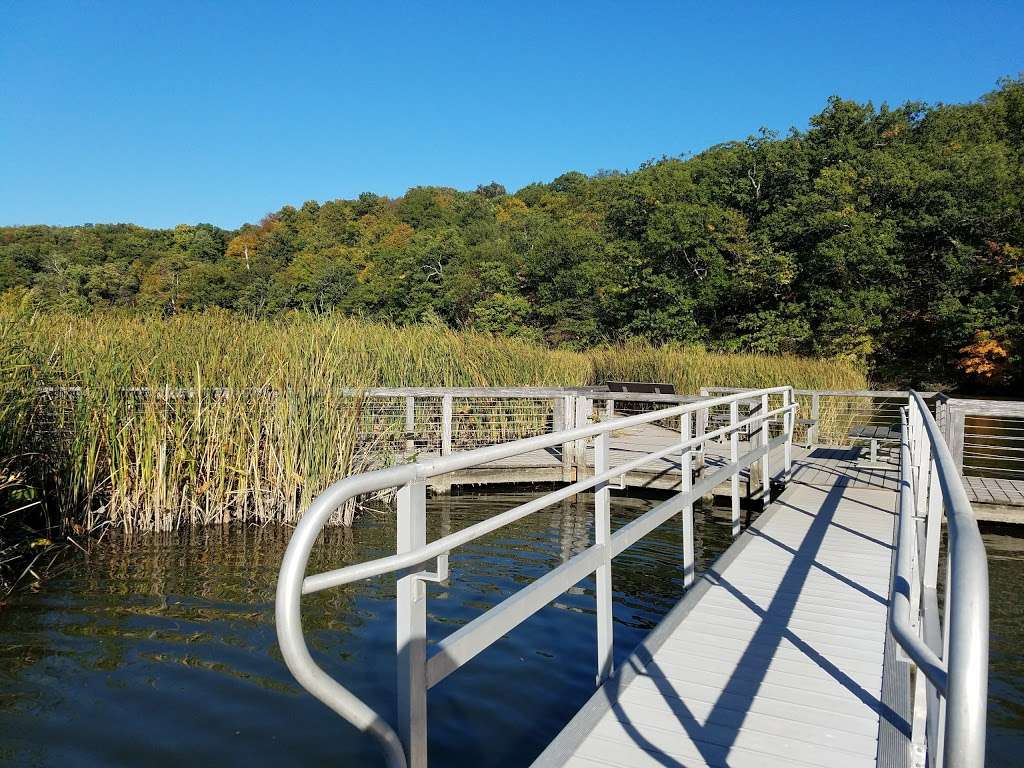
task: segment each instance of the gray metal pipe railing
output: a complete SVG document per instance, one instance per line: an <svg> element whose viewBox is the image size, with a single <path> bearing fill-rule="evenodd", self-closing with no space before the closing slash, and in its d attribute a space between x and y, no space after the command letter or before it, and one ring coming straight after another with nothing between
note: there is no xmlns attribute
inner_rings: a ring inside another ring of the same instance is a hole
<svg viewBox="0 0 1024 768"><path fill-rule="evenodd" d="M984 545L957 467L936 421L919 393L910 391L908 407L902 412L899 525L890 625L894 638L933 687L926 700L925 732L912 735L916 748L927 751L928 764L952 768L981 768L984 764L988 662L989 612L988 569ZM946 595L941 636L933 629L938 626L938 607L935 592L940 540L939 531L944 510L948 533ZM922 549L917 532L920 524L928 526ZM919 684L915 697L925 692Z"/></svg>
<svg viewBox="0 0 1024 768"><path fill-rule="evenodd" d="M577 428L352 476L332 485L316 499L300 521L288 545L279 574L275 606L278 641L286 664L299 683L343 718L377 739L391 768L426 766L426 690L584 577L597 571L604 574L606 583L598 588L599 678L610 673L611 625L610 563L613 557L681 511L692 531L693 500L756 461L763 462L766 475L771 448L784 446L783 477L789 477L795 405L792 387L774 387L703 400ZM595 517L601 534L596 543L502 602L438 644L438 652L426 658L425 608L421 582L446 579L448 552L568 496L590 489L596 490ZM305 594L388 573L399 573L397 647L400 657L399 687L401 736L372 709L328 675L313 661L303 636L300 599ZM597 437L594 475L433 542L425 542L425 479L528 452ZM690 477L682 477L681 492L612 534L607 528L608 481L643 465L677 452L682 458L680 473L689 474L691 455L706 442L752 425L761 425L764 435L762 442L693 485ZM305 573L312 546L336 510L359 495L399 487L398 554L307 577ZM608 467L608 438L614 430L679 417L680 437L674 444L613 467ZM693 414L743 398L760 397L765 407L749 418L692 437ZM781 414L783 433L768 440L767 423ZM769 410L766 403L771 395L782 395L783 406ZM413 572L434 560L438 563L436 573ZM693 562L684 563L685 584L692 582ZM687 547L683 558L693 560L692 546Z"/></svg>
<svg viewBox="0 0 1024 768"><path fill-rule="evenodd" d="M275 602L275 618L278 640L285 663L298 682L309 692L358 729L375 737L383 750L389 768L406 768L404 746L395 731L376 712L323 671L311 657L303 634L301 615L301 587L312 546L334 512L356 496L405 484L416 477L416 465L404 465L375 472L348 477L332 485L315 500L299 522L290 540L279 573Z"/></svg>
<svg viewBox="0 0 1024 768"><path fill-rule="evenodd" d="M920 636L911 618L912 583L915 578L914 550L918 545L914 519L916 506L913 485L908 473L901 471L898 505L898 543L896 557L896 569L891 600L889 625L895 639L907 654L940 692L945 694L947 683L947 672L945 664ZM903 437L901 442L900 467L912 467L907 411L902 409Z"/></svg>

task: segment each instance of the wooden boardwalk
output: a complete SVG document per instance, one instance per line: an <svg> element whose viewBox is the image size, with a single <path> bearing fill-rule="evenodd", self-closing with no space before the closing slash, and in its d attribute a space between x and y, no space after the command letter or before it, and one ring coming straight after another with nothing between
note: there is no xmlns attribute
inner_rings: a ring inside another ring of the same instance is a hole
<svg viewBox="0 0 1024 768"><path fill-rule="evenodd" d="M866 462L861 448L807 447L793 444L794 481L816 484L827 483L840 474L857 487L896 489L898 463L886 457L873 465ZM562 481L564 470L560 451L551 449L534 451L459 472L437 485L545 482ZM610 465L616 466L679 441L678 432L658 425L648 424L613 432L610 443ZM625 475L625 485L630 488L645 488L663 490L679 490L680 466L678 456L669 456L654 461ZM713 469L726 463L729 452L728 440L710 442L704 456L708 467ZM771 452L771 465L773 474L782 469L783 453L780 446ZM591 446L586 453L586 472L593 469L593 450ZM744 483L750 480L749 471L743 470L740 475ZM739 449L741 454L750 449L744 441ZM421 454L419 458L429 458L437 454ZM722 487L722 494L728 494L727 486Z"/></svg>
<svg viewBox="0 0 1024 768"><path fill-rule="evenodd" d="M963 478L965 488L978 520L1020 523L1024 522L1024 480L985 477L967 476Z"/></svg>
<svg viewBox="0 0 1024 768"><path fill-rule="evenodd" d="M854 487L897 489L898 463L891 452L883 452L875 464L868 461L866 447L801 446L794 444L794 481L822 485L841 475ZM535 451L461 472L436 486L444 488L449 484L539 483L565 480L560 450ZM1024 481L969 476L964 478L965 488L979 520L1024 523ZM661 426L648 424L614 433L610 445L612 465L620 464L649 452L656 451L678 440L678 433ZM628 474L625 479L626 487L637 489L679 490L679 458L666 457ZM712 468L724 464L729 451L728 440L711 442L706 453L707 465ZM782 448L776 448L771 455L772 472L777 472L782 464ZM591 447L586 453L587 471L593 468L593 451ZM744 470L741 475L743 484L750 483L749 472ZM727 496L729 487L723 486L716 493ZM741 454L749 449L745 443L741 447Z"/></svg>
<svg viewBox="0 0 1024 768"><path fill-rule="evenodd" d="M836 768L876 765L880 733L887 743L886 765L901 765L903 755L892 754L907 745L898 737L906 728L907 711L890 701L906 701L906 691L885 690L884 670L894 657L886 626L896 518L895 475L851 468L846 455L809 450L795 465L794 481L696 584L612 679L604 685L535 763L535 768L634 766L722 766L762 768L817 766Z"/></svg>

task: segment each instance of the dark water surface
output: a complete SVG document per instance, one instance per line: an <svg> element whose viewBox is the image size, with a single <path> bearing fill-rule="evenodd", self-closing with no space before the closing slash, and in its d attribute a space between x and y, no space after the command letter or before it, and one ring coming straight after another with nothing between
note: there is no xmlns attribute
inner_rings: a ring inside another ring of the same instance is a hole
<svg viewBox="0 0 1024 768"><path fill-rule="evenodd" d="M277 570L289 531L282 529L217 529L136 538L131 547L113 537L100 542L37 592L25 594L0 611L0 763L32 766L381 765L375 745L298 688L284 668L276 645L272 603ZM527 766L592 693L596 662L593 582L589 578L437 686L429 693L431 765L436 766ZM429 586L429 638L434 643L592 542L592 497L582 497L514 524L452 554L450 583ZM324 667L394 723L394 585L383 578L305 598L304 611L310 648ZM1024 540L1003 532L987 534L992 582L992 669L989 749L991 765L1018 765L1024 750L1024 595ZM615 560L615 655L623 658L681 596L682 527L676 518ZM328 530L314 554L311 572L394 552L394 518L382 514L363 517L353 530ZM430 539L464 527L530 498L529 494L487 494L430 500L428 524ZM729 544L728 523L709 512L697 514L698 569ZM652 501L613 499L613 525L619 526L651 507Z"/></svg>
<svg viewBox="0 0 1024 768"><path fill-rule="evenodd" d="M983 527L983 537L988 555L990 587L990 663L987 754L987 765L1008 767L1024 765L1024 531L1021 526Z"/></svg>
<svg viewBox="0 0 1024 768"><path fill-rule="evenodd" d="M272 604L277 571L289 531L281 529L217 529L136 538L131 547L113 537L98 543L35 594L26 594L0 612L0 761L16 765L63 766L168 765L380 765L377 746L299 689L285 670L276 645ZM592 693L596 666L593 581L587 579L429 692L431 763L437 766L512 766L528 764ZM578 503L556 505L452 553L449 585L429 585L428 639L437 641L592 542L592 496L581 496ZM305 598L304 609L309 647L325 668L392 722L395 718L394 581L382 578ZM678 517L615 560L616 655L623 658L681 596L682 529ZM394 553L394 517L382 514L362 517L352 531L328 530L317 549L310 572ZM428 537L434 538L486 518L531 497L527 494L437 498L429 504ZM699 565L728 546L728 526L697 514ZM613 499L613 526L621 525L651 507L652 501Z"/></svg>

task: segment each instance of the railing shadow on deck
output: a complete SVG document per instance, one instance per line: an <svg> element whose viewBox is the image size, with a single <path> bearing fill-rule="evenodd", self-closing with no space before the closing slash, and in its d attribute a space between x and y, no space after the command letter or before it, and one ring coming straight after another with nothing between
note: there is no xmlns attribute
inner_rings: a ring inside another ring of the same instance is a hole
<svg viewBox="0 0 1024 768"><path fill-rule="evenodd" d="M677 690L668 676L662 672L654 656L642 646L638 651L639 666L635 672L651 680L665 699L668 707L707 763L716 765L725 763L770 666L774 651L786 640L872 711L886 718L909 736L910 724L831 662L810 643L788 628L788 622L795 610L803 586L814 569L822 567L816 558L846 489L845 483L838 483L829 492L817 514L809 512L815 517L798 550L782 547L794 556L766 610L762 608L713 567L702 577L725 589L759 619L759 625L703 724L684 703L685 693ZM618 702L618 690L611 697L611 708L626 731L638 746L667 768L680 768L685 765L645 738ZM830 570L829 575L839 579L843 584L885 604L887 600L854 580ZM759 530L749 529L745 534L779 544Z"/></svg>

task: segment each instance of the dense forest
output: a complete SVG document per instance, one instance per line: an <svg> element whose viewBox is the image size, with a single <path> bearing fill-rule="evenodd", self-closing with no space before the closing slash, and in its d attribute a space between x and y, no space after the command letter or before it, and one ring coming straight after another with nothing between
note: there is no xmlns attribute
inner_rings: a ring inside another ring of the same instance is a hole
<svg viewBox="0 0 1024 768"><path fill-rule="evenodd" d="M1014 389L1024 378L1024 79L1007 80L973 104L949 105L909 103L893 108L832 98L806 129L780 136L764 129L756 136L715 146L697 155L649 161L633 172L566 173L549 183L533 183L512 194L493 181L471 192L418 186L396 200L365 192L356 199L288 206L234 232L203 224L156 231L127 224L87 224L77 227L23 226L0 228L0 292L37 308L78 312L113 305L172 314L219 307L259 316L290 310L330 311L401 324L424 321L540 340L570 349L633 338L731 351L804 354L865 362L877 382Z"/></svg>

